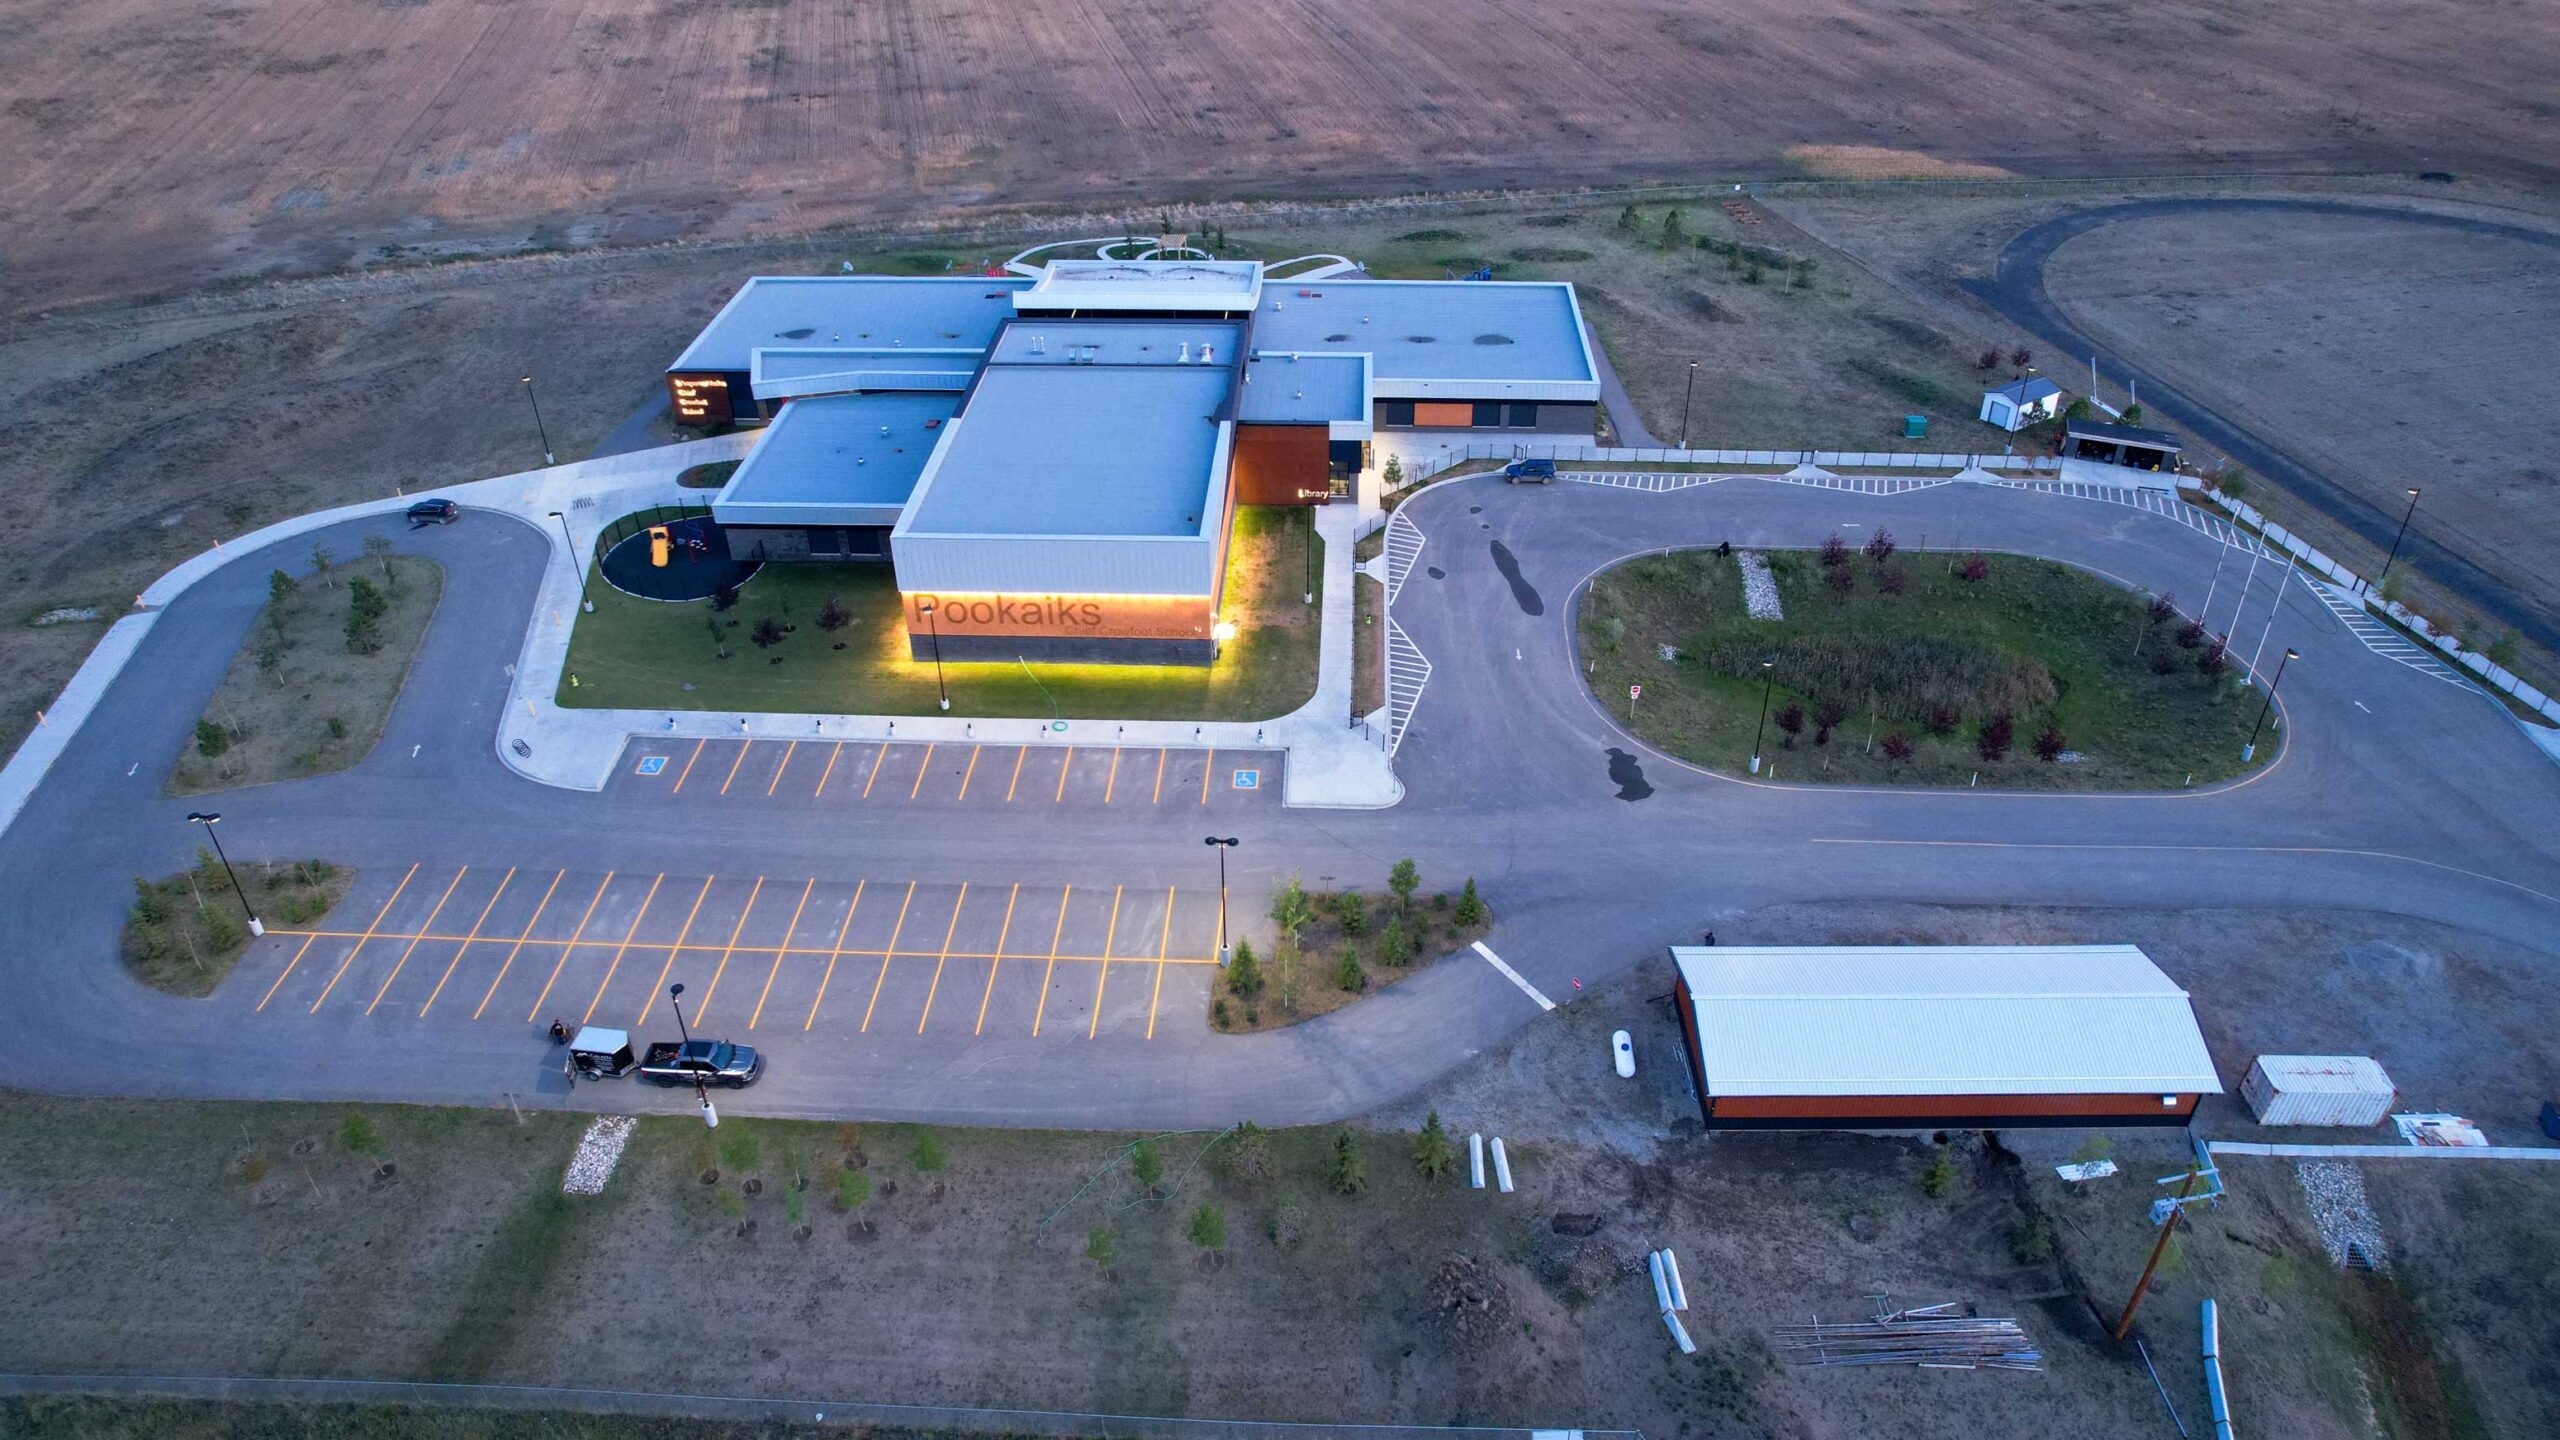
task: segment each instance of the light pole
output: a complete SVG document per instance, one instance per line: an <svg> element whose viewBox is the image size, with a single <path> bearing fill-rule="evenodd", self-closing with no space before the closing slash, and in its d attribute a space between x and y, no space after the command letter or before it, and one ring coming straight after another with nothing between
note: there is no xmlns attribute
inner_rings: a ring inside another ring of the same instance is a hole
<svg viewBox="0 0 2560 1440"><path fill-rule="evenodd" d="M2280 659L2278 670L2272 678L2262 706L2261 714L2254 723L2249 741L2244 746L2242 758L2245 765L2253 760L2256 743L2261 729L2266 721L2286 667L2290 660L2299 657L2299 652L2288 646Z"/></svg>
<svg viewBox="0 0 2560 1440"><path fill-rule="evenodd" d="M1217 961L1222 966L1226 964L1228 957L1227 928L1227 886L1226 861L1227 851L1239 843L1238 837L1211 837L1204 837L1204 843L1217 851L1219 860L1219 896Z"/></svg>
<svg viewBox="0 0 2560 1440"><path fill-rule="evenodd" d="M2409 504L2381 571L2375 583L2377 591L2387 579L2392 564L2404 538L2415 508L2420 492L2419 487L2408 487L2405 492L2409 497Z"/></svg>
<svg viewBox="0 0 2560 1440"><path fill-rule="evenodd" d="M1688 365L1680 432L1679 448L1685 450L1688 446L1690 405L1699 364L1693 360Z"/></svg>
<svg viewBox="0 0 2560 1440"><path fill-rule="evenodd" d="M682 1015L680 1000L685 988L682 983L675 983L669 990L671 1006L678 1022L681 1042L685 1048L679 1050L679 1062L693 1076L698 1098L707 1127L716 1129L719 1120L702 1076L702 1066L688 1055L690 1036Z"/></svg>
<svg viewBox="0 0 2560 1440"><path fill-rule="evenodd" d="M250 907L246 894L229 864L215 828L222 817L219 813L191 812L186 817L189 821L202 825L211 842L240 903L252 937L262 937L265 933L263 923Z"/></svg>
<svg viewBox="0 0 2560 1440"><path fill-rule="evenodd" d="M1764 691L1759 723L1749 764L1749 773L1757 775L1761 767L1761 744L1765 736L1765 729L1775 658L1773 654L1762 659L1761 664L1764 671Z"/></svg>
<svg viewBox="0 0 2560 1440"><path fill-rule="evenodd" d="M594 607L590 594L584 566L580 563L574 540L564 512L551 510L549 517L559 521L568 550L568 561L579 584L581 595L582 612L593 613Z"/></svg>
<svg viewBox="0 0 2560 1440"><path fill-rule="evenodd" d="M938 642L938 625L935 602L930 598L920 601L920 611L928 623L931 650L936 671L939 708L946 712L951 708L944 677Z"/></svg>
<svg viewBox="0 0 2560 1440"><path fill-rule="evenodd" d="M534 416L544 452L546 466L556 463L547 435L547 429L542 420L534 390L534 377L528 372L522 378L521 383L525 386L526 394Z"/></svg>

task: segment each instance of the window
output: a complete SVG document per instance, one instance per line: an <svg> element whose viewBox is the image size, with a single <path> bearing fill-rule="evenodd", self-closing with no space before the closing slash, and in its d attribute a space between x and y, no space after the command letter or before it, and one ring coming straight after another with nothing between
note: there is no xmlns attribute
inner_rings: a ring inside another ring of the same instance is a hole
<svg viewBox="0 0 2560 1440"><path fill-rule="evenodd" d="M1502 426L1504 406L1499 402L1475 402L1472 408L1472 426L1484 428L1495 428Z"/></svg>
<svg viewBox="0 0 2560 1440"><path fill-rule="evenodd" d="M1513 403L1507 406L1507 425L1513 428L1536 429L1538 421L1538 406L1533 403Z"/></svg>
<svg viewBox="0 0 2560 1440"><path fill-rule="evenodd" d="M1412 401L1391 401L1379 401L1377 409L1377 423L1392 426L1411 426L1415 424L1415 407Z"/></svg>

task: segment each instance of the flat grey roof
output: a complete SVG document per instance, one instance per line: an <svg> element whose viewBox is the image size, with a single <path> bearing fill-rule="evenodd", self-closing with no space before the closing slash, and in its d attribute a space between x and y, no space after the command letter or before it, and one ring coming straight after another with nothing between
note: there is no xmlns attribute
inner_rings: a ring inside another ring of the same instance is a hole
<svg viewBox="0 0 2560 1440"><path fill-rule="evenodd" d="M827 505L902 506L910 496L941 434L938 425L956 412L961 396L953 393L886 393L821 396L788 403L718 495L719 505Z"/></svg>
<svg viewBox="0 0 2560 1440"><path fill-rule="evenodd" d="M988 356L989 364L1049 364L1148 365L1199 364L1206 345L1220 367L1232 360L1242 337L1242 324L1229 321L1159 321L1077 320L1031 317L1015 320L1001 332Z"/></svg>
<svg viewBox="0 0 2560 1440"><path fill-rule="evenodd" d="M1274 355L1258 350L1248 361L1236 418L1245 423L1304 424L1366 420L1367 410L1363 360L1355 354Z"/></svg>
<svg viewBox="0 0 2560 1440"><path fill-rule="evenodd" d="M1195 536L1202 532L1231 371L1222 365L996 365L983 373L930 478L907 515L903 533L1036 536Z"/></svg>
<svg viewBox="0 0 2560 1440"><path fill-rule="evenodd" d="M901 347L985 349L999 324L1012 314L1011 295L1032 283L1023 277L929 277L825 276L751 278L670 367L670 371L749 371L752 351L763 347Z"/></svg>
<svg viewBox="0 0 2560 1440"><path fill-rule="evenodd" d="M2176 435L2162 430L2076 419L2066 422L2066 434L2072 437L2085 437L2145 448L2175 452L2182 449L2182 443Z"/></svg>
<svg viewBox="0 0 2560 1440"><path fill-rule="evenodd" d="M1298 287L1280 281L1266 286L1253 325L1256 350L1367 352L1374 356L1374 373L1381 380L1434 379L1589 382L1595 379L1586 356L1570 286L1562 283L1339 280Z"/></svg>

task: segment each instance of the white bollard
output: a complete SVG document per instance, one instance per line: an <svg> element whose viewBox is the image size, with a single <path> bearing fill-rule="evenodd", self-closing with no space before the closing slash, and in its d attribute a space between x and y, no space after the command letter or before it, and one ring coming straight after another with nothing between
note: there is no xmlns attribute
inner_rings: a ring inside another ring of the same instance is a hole
<svg viewBox="0 0 2560 1440"><path fill-rule="evenodd" d="M1469 1159L1472 1188L1481 1190L1486 1186L1484 1140L1480 1132L1469 1134Z"/></svg>
<svg viewBox="0 0 2560 1440"><path fill-rule="evenodd" d="M1685 1288L1678 1268L1675 1254L1667 1247L1659 1252L1668 1283L1670 1308L1685 1312L1690 1308L1685 1293Z"/></svg>
<svg viewBox="0 0 2560 1440"><path fill-rule="evenodd" d="M1514 1189L1512 1178L1503 1141L1499 1136L1490 1140L1490 1155L1497 1185L1501 1193L1512 1193Z"/></svg>
<svg viewBox="0 0 2560 1440"><path fill-rule="evenodd" d="M1662 1317L1682 1355L1695 1355L1696 1346L1675 1312L1666 1310L1662 1313Z"/></svg>
<svg viewBox="0 0 2560 1440"><path fill-rule="evenodd" d="M1648 1253L1648 1267L1657 1297L1657 1307L1660 1312L1668 1314L1678 1309L1673 1300L1665 1265L1664 1252L1657 1251Z"/></svg>

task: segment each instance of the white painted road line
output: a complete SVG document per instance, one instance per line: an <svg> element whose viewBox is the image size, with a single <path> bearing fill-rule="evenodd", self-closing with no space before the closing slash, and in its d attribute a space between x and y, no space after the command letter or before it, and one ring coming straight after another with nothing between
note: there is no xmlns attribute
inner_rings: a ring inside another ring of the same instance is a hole
<svg viewBox="0 0 2560 1440"><path fill-rule="evenodd" d="M1501 974L1508 979L1539 1006L1544 1011L1552 1011L1556 1005L1482 942L1473 943L1473 949Z"/></svg>

